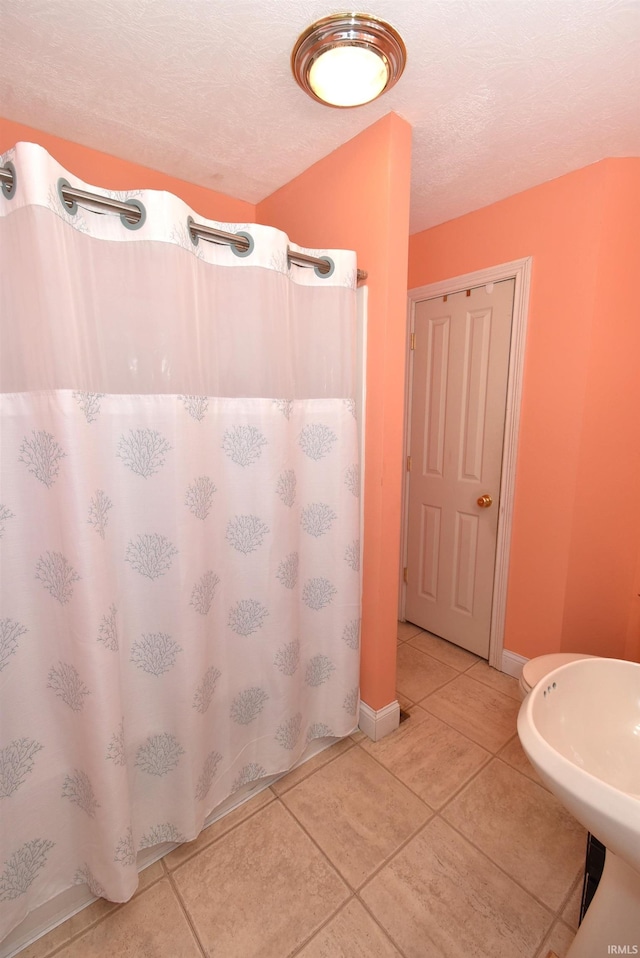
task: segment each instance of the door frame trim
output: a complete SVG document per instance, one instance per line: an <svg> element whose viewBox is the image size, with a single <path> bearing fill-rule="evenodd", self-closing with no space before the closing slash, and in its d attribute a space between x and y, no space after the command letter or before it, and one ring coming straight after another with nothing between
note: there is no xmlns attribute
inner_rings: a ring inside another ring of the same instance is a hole
<svg viewBox="0 0 640 958"><path fill-rule="evenodd" d="M417 302L459 292L474 287L511 279L515 280L504 433L495 565L488 664L501 671L503 666L504 632L516 472L517 454L532 266L532 257L526 257L409 290L406 356L406 373L404 459L410 454L411 403L413 381L413 358L410 346L411 335L415 330L415 308ZM409 474L405 468L403 472L403 518L401 534L399 607L399 619L404 620L406 593L403 571L407 561Z"/></svg>

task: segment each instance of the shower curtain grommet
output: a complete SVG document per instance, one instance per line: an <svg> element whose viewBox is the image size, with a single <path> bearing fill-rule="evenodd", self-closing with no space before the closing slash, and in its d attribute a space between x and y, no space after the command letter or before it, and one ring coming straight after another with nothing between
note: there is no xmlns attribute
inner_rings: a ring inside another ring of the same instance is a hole
<svg viewBox="0 0 640 958"><path fill-rule="evenodd" d="M323 272L319 266L315 266L313 267L315 275L322 279L326 279L330 278L333 274L335 269L335 264L332 258L324 255L319 258L329 265L329 269Z"/></svg>
<svg viewBox="0 0 640 958"><path fill-rule="evenodd" d="M140 229L144 225L147 216L146 209L143 203L135 199L128 198L126 203L130 206L133 206L139 210L140 214L140 218L134 221L127 218L127 214L124 212L120 214L120 219L123 226L127 229L133 231Z"/></svg>
<svg viewBox="0 0 640 958"><path fill-rule="evenodd" d="M235 235L247 240L249 245L246 250L239 249L239 248L231 243L230 248L234 255L240 258L245 258L249 256L253 253L255 244L252 235L245 231L236 231Z"/></svg>
<svg viewBox="0 0 640 958"><path fill-rule="evenodd" d="M10 171L12 175L12 181L9 183L3 180L0 180L0 187L5 198L9 200L13 199L16 195L17 183L17 176L14 164L10 161L4 162L4 168Z"/></svg>
<svg viewBox="0 0 640 958"><path fill-rule="evenodd" d="M67 179L60 177L57 181L57 193L64 212L71 216L75 216L78 211L78 205L75 200L67 201L63 194L64 187L71 188L71 184Z"/></svg>
<svg viewBox="0 0 640 958"><path fill-rule="evenodd" d="M196 247L199 245L200 239L199 235L191 231L195 221L192 216L187 216L187 232L193 246Z"/></svg>

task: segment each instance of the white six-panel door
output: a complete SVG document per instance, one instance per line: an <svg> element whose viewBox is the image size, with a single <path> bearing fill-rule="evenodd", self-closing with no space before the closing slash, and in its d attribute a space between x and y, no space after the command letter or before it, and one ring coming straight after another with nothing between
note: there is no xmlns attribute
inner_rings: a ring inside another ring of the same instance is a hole
<svg viewBox="0 0 640 958"><path fill-rule="evenodd" d="M484 657L488 656L497 531L500 482L514 289L513 279L447 296L416 303L411 408L407 581L405 619ZM489 506L477 503L484 495L492 498Z"/></svg>

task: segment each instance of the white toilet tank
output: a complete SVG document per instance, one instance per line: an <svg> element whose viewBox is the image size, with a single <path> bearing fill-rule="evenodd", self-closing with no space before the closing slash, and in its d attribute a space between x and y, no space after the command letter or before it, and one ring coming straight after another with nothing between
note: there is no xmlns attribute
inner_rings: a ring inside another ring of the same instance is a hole
<svg viewBox="0 0 640 958"><path fill-rule="evenodd" d="M520 691L523 699L534 686L544 679L547 674L567 663L596 656L577 653L553 653L536 657L527 661L524 666L520 678Z"/></svg>

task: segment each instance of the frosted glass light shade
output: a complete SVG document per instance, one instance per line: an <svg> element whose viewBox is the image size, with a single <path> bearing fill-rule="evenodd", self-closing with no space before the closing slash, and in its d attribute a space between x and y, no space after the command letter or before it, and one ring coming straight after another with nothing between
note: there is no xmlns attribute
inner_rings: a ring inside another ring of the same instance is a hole
<svg viewBox="0 0 640 958"><path fill-rule="evenodd" d="M309 84L319 99L334 106L347 107L364 104L376 98L384 89L388 82L389 72L386 60L378 53L366 47L349 46L333 47L320 55L313 63L309 71Z"/></svg>
<svg viewBox="0 0 640 958"><path fill-rule="evenodd" d="M390 25L368 14L341 14L327 17L313 24L299 37L292 54L291 63L296 81L309 96L327 105L343 108L357 106L371 101L394 85L404 69L406 58L406 50L401 37Z"/></svg>

